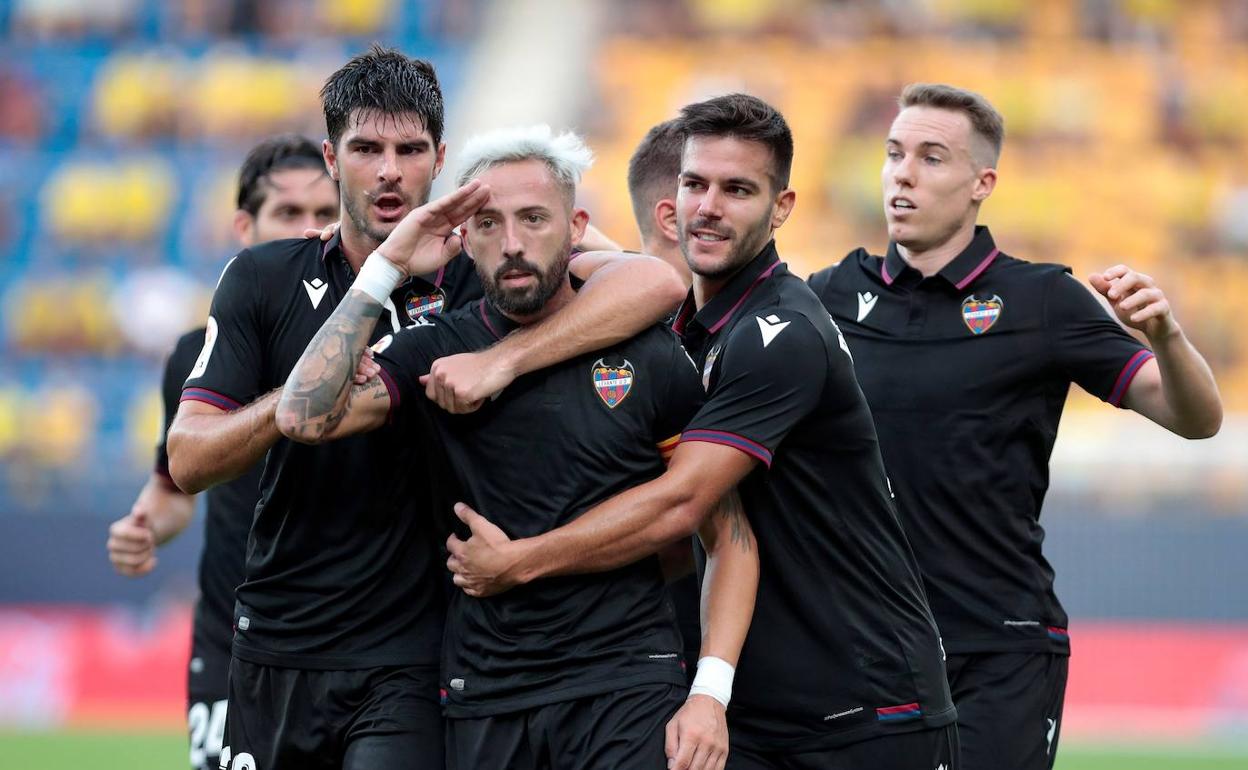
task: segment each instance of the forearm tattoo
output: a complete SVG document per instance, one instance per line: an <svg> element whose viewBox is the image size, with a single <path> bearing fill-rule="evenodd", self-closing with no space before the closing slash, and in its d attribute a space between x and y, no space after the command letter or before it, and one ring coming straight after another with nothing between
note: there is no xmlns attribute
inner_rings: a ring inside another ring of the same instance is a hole
<svg viewBox="0 0 1248 770"><path fill-rule="evenodd" d="M738 493L735 489L723 497L720 501L716 515L726 520L730 526L730 539L732 544L745 552L750 552L753 546L753 535Z"/></svg>
<svg viewBox="0 0 1248 770"><path fill-rule="evenodd" d="M280 419L296 426L295 431L299 438L311 439L323 437L334 429L350 411L353 398L380 398L386 395L383 383L376 376L363 385L351 387L353 376L382 306L363 292L351 290L311 341L289 376L277 408Z"/></svg>

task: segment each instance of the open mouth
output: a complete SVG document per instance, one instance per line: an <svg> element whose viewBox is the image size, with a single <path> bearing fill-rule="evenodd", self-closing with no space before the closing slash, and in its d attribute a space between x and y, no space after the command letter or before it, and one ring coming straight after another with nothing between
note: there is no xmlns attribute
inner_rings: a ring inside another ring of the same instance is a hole
<svg viewBox="0 0 1248 770"><path fill-rule="evenodd" d="M896 213L908 213L916 210L917 206L908 198L904 196L895 196L889 200L889 209Z"/></svg>
<svg viewBox="0 0 1248 770"><path fill-rule="evenodd" d="M729 236L710 230L697 230L691 232L692 239L705 243L717 243L729 240Z"/></svg>
<svg viewBox="0 0 1248 770"><path fill-rule="evenodd" d="M401 196L394 194L385 194L375 198L373 203L374 207L383 218L391 218L399 216L403 212L404 206L404 201Z"/></svg>
<svg viewBox="0 0 1248 770"><path fill-rule="evenodd" d="M499 278L500 282L505 284L522 283L534 277L534 273L524 270L513 269L505 271Z"/></svg>

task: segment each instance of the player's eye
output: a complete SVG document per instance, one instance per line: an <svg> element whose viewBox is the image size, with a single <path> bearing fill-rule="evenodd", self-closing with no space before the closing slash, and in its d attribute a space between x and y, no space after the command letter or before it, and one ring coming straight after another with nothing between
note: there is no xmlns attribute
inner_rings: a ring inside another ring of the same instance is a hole
<svg viewBox="0 0 1248 770"><path fill-rule="evenodd" d="M925 162L929 165L938 165L943 162L943 159L938 156L930 155L925 157Z"/></svg>
<svg viewBox="0 0 1248 770"><path fill-rule="evenodd" d="M686 180L682 183L685 189L694 190L699 190L704 187L701 182L694 180Z"/></svg>
<svg viewBox="0 0 1248 770"><path fill-rule="evenodd" d="M528 214L524 216L523 221L528 224L537 224L543 221L543 219L540 215L536 214Z"/></svg>
<svg viewBox="0 0 1248 770"><path fill-rule="evenodd" d="M901 159L902 155L899 151L895 150L889 150L885 153L888 159L896 161Z"/></svg>

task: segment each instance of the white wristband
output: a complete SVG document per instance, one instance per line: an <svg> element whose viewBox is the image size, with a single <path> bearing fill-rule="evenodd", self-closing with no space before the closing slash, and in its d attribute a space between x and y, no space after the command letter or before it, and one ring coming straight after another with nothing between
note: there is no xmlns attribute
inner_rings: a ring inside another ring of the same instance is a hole
<svg viewBox="0 0 1248 770"><path fill-rule="evenodd" d="M699 659L696 674L688 695L706 695L713 698L719 702L726 708L730 699L735 671L734 667L724 660L714 656L706 656Z"/></svg>
<svg viewBox="0 0 1248 770"><path fill-rule="evenodd" d="M367 258L353 284L353 288L360 290L380 303L384 304L398 284L405 276L402 270L395 266L382 255L374 251Z"/></svg>

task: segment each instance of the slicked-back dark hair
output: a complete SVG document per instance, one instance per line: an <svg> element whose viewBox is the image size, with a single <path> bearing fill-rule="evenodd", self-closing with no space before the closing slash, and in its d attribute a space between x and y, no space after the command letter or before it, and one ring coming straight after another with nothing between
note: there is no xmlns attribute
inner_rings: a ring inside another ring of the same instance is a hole
<svg viewBox="0 0 1248 770"><path fill-rule="evenodd" d="M354 57L328 78L321 91L328 138L336 147L355 112L357 121L374 114L389 116L411 114L419 117L436 145L442 141L444 114L443 98L434 68L428 61L409 57L398 51L374 44L369 51Z"/></svg>
<svg viewBox="0 0 1248 770"><path fill-rule="evenodd" d="M684 136L711 136L730 137L762 143L771 150L773 161L773 193L788 188L793 156L793 140L789 126L780 112L762 100L746 94L735 93L688 105L682 109L678 125Z"/></svg>
<svg viewBox="0 0 1248 770"><path fill-rule="evenodd" d="M298 134L288 133L273 136L264 140L251 149L240 168L237 202L238 207L254 216L258 213L267 197L268 191L265 184L274 173L292 169L317 169L328 175L320 146L308 138Z"/></svg>
<svg viewBox="0 0 1248 770"><path fill-rule="evenodd" d="M674 198L677 188L685 136L674 118L651 128L635 150L629 162L627 180L629 193L635 218L643 237L649 237L654 227L652 212L658 201L665 197Z"/></svg>

